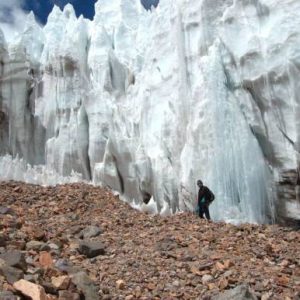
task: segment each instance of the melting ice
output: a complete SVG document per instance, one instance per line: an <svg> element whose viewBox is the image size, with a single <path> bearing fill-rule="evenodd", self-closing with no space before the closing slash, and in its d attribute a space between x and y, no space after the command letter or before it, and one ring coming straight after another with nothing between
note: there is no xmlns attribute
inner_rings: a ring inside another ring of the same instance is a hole
<svg viewBox="0 0 300 300"><path fill-rule="evenodd" d="M134 206L164 215L195 208L197 191L196 182L200 178L217 194L211 210L214 219L235 222L270 222L275 218L276 184L282 171L297 169L300 133L300 82L300 34L299 1L259 0L162 0L156 9L147 12L137 0L100 0L96 5L96 14L93 21L75 17L73 6L67 5L63 11L55 6L44 29L37 25L32 14L28 16L24 31L13 41L8 44L0 33L0 128L1 180L13 179L42 184L53 184L69 181L86 180L107 186L116 191ZM142 202L151 197L148 207Z"/></svg>

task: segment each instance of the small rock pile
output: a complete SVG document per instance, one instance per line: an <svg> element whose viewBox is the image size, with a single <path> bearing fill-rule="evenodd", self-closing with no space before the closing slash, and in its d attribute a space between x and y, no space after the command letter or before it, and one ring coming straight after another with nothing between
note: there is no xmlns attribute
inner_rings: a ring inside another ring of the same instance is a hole
<svg viewBox="0 0 300 300"><path fill-rule="evenodd" d="M89 300L102 299L205 299L219 300L260 299L264 300L279 299L289 300L300 299L300 232L278 226L256 225L245 224L238 226L222 223L210 223L190 213L182 213L169 217L154 216L134 210L107 190L83 184L74 184L51 187L44 187L14 182L0 183L0 299L69 300L85 299Z"/></svg>

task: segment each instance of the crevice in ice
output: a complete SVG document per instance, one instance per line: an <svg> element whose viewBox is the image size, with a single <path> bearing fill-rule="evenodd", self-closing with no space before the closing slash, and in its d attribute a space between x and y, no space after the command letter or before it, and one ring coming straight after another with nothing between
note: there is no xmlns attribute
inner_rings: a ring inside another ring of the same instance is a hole
<svg viewBox="0 0 300 300"><path fill-rule="evenodd" d="M259 128L257 129L253 126L250 125L250 128L254 136L257 140L261 150L265 158L266 159L267 159L270 164L276 166L280 166L281 163L280 162L276 157L273 147L272 143L270 143L270 142L265 134L262 134Z"/></svg>
<svg viewBox="0 0 300 300"><path fill-rule="evenodd" d="M262 1L256 0L244 0L244 2L249 3L249 2L253 4L256 8L257 14L259 18L260 16L260 18L269 16L270 11L268 7L265 5L260 2Z"/></svg>
<svg viewBox="0 0 300 300"><path fill-rule="evenodd" d="M149 193L145 191L141 191L143 200L144 203L147 204L149 203L152 197L153 196Z"/></svg>
<svg viewBox="0 0 300 300"><path fill-rule="evenodd" d="M119 191L123 194L125 190L124 181L124 180L118 167L117 161L115 157L113 155L113 159L115 162L116 170L119 181L120 187L121 190Z"/></svg>
<svg viewBox="0 0 300 300"><path fill-rule="evenodd" d="M295 147L295 142L290 138L289 137L286 133L281 127L277 125L277 127L282 134L289 143L294 147Z"/></svg>
<svg viewBox="0 0 300 300"><path fill-rule="evenodd" d="M244 80L242 84L242 86L251 96L254 101L258 107L262 115L266 110L265 105L264 105L262 100L259 95L257 95L255 91L253 86L253 82L245 80Z"/></svg>

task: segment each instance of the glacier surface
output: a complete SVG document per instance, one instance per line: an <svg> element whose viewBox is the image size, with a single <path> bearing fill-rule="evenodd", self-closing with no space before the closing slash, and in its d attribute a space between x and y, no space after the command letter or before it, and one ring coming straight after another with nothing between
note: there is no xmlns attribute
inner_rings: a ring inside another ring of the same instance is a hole
<svg viewBox="0 0 300 300"><path fill-rule="evenodd" d="M102 0L96 3L94 21L76 17L72 5L66 5L63 11L55 6L43 29L36 23L33 14L29 14L22 33L9 44L0 30L0 155L1 177L25 180L45 184L49 177L49 184L62 181L64 177L69 176L107 186L116 191L134 206L166 215L195 208L197 191L196 180L201 178L215 193L216 199L210 208L213 219L235 222L270 222L284 210L287 218L300 219L300 204L292 197L285 208L276 191L284 173L298 169L300 144L300 2L296 0L161 0L157 8L147 12L137 0ZM5 154L22 158L21 162L8 158ZM7 171L10 165L19 166ZM37 167L25 167L27 163ZM142 203L151 200L148 205Z"/></svg>

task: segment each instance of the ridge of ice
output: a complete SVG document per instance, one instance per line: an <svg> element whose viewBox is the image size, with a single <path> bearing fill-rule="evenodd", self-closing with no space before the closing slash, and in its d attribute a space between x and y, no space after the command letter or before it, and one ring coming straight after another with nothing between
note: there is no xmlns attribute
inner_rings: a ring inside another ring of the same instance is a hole
<svg viewBox="0 0 300 300"><path fill-rule="evenodd" d="M229 220L233 222L268 222L274 219L276 207L276 184L280 179L281 172L298 169L300 147L300 70L300 19L298 15L300 4L298 0L281 1L277 0L161 0L157 8L147 12L137 0L101 0L96 3L94 21L76 17L73 6L67 5L62 11L55 5L44 28L36 24L32 15L28 17L24 32L8 46L0 32L0 75L0 155L10 154L14 157L19 156L32 165L44 165L61 176L69 176L72 171L82 174L83 178L109 187L134 206L154 212L166 214L195 209L197 191L196 180L200 178L217 194L211 209L214 220ZM148 205L142 204L145 197L151 198ZM26 172L20 167L18 172Z"/></svg>

